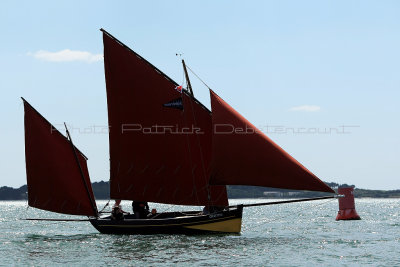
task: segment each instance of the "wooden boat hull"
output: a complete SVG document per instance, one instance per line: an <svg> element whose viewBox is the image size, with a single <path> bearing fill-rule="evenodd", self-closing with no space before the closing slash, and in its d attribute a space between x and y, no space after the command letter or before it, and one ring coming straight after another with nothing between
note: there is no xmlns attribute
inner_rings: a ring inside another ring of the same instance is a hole
<svg viewBox="0 0 400 267"><path fill-rule="evenodd" d="M204 215L197 211L183 212L173 212L158 214L155 218L141 219L134 219L132 215L128 215L122 220L111 220L111 217L89 219L90 221L95 228L100 232L106 234L210 234L214 233L218 234L229 233L236 234L240 233L243 207L239 205L237 208L214 213L206 215Z"/></svg>

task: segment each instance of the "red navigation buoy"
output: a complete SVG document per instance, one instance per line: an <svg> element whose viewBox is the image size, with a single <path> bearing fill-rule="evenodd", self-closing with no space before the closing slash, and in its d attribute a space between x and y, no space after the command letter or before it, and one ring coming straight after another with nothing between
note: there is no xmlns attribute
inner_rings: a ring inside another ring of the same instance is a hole
<svg viewBox="0 0 400 267"><path fill-rule="evenodd" d="M357 213L355 209L354 193L354 189L351 187L342 187L338 188L338 195L344 195L344 197L340 197L339 200L339 210L337 215L336 220L359 220L361 219L359 215Z"/></svg>

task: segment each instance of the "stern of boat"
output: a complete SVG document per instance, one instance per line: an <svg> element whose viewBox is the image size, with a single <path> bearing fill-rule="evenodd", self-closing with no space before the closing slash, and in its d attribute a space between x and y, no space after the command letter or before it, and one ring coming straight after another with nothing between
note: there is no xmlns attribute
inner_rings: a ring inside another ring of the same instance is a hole
<svg viewBox="0 0 400 267"><path fill-rule="evenodd" d="M209 233L234 233L239 234L241 231L243 206L238 206L237 210L235 210L226 216L228 214L222 213L215 213L208 215L210 220L206 222L199 224L184 226L183 227L187 229L202 231ZM218 220L219 217L222 220Z"/></svg>

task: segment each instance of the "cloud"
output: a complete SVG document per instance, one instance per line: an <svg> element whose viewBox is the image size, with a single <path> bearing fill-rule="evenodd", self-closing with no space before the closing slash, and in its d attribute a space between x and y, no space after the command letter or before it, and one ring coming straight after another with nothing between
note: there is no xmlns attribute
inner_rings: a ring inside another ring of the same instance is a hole
<svg viewBox="0 0 400 267"><path fill-rule="evenodd" d="M101 61L103 60L103 55L101 54L93 54L89 52L83 51L74 51L69 49L65 49L57 52L51 52L43 50L40 50L34 53L28 53L28 55L40 60L52 62L71 62L78 61L82 62L91 63Z"/></svg>
<svg viewBox="0 0 400 267"><path fill-rule="evenodd" d="M298 106L290 108L290 111L296 111L313 112L317 112L321 110L321 107L320 106L312 105L301 105L303 106Z"/></svg>

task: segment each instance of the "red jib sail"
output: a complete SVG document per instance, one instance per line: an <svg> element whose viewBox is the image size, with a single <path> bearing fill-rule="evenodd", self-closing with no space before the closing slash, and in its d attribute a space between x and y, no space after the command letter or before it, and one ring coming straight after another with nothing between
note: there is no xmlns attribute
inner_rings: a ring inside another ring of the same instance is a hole
<svg viewBox="0 0 400 267"><path fill-rule="evenodd" d="M328 192L334 193L334 191L298 162L275 143L261 132L216 94L210 89L212 110L213 138L212 142L213 146L212 153L213 157L210 183L216 185L250 185L289 189Z"/></svg>
<svg viewBox="0 0 400 267"><path fill-rule="evenodd" d="M25 146L26 166L28 193L28 204L33 207L41 209L65 214L95 216L96 212L91 202L90 197L94 200L93 192L92 192L88 170L85 157L76 149L77 156L84 175L90 196L88 195L73 149L69 141L58 131L27 102L24 99L25 118L24 116L25 132Z"/></svg>
<svg viewBox="0 0 400 267"><path fill-rule="evenodd" d="M115 199L138 200L172 204L195 205L227 205L226 186L214 187L209 187L209 166L211 158L211 114L190 96L175 89L178 85L148 62L103 30L104 56L108 108L110 155L110 197Z"/></svg>

